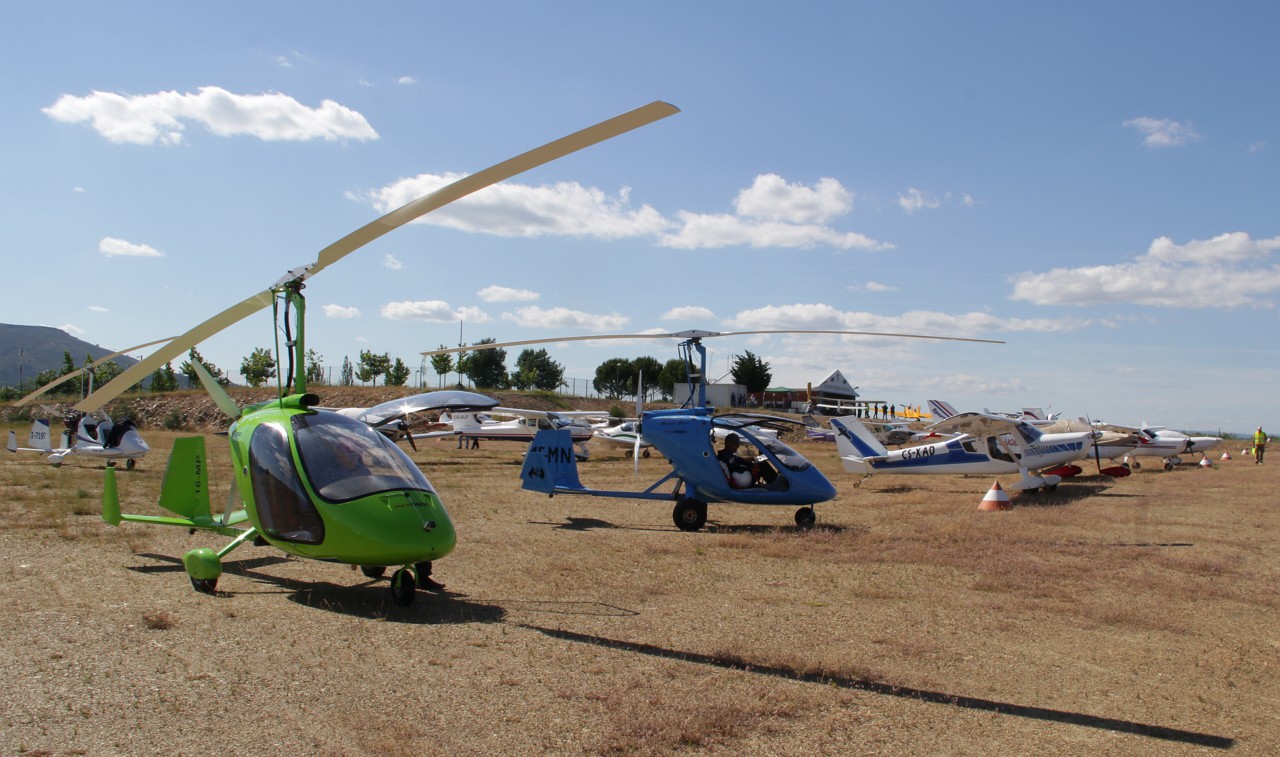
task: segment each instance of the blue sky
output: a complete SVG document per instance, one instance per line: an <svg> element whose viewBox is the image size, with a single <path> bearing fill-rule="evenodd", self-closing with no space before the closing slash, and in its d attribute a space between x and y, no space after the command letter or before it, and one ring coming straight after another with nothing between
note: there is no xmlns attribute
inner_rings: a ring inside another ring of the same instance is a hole
<svg viewBox="0 0 1280 757"><path fill-rule="evenodd" d="M915 405L937 397L964 409L1012 410L1028 405L1113 421L1241 431L1277 422L1280 201L1280 69L1273 39L1280 13L1272 3L647 3L630 7L609 3L226 3L200 7L66 2L9 7L0 116L5 155L0 243L10 276L0 321L57 326L113 350L182 332L310 261L321 248L424 190L656 99L676 104L682 113L525 174L388 234L310 280L308 342L333 366L365 349L399 356L416 369L423 349L465 341L691 329L850 329L1003 339L1005 346L836 337L734 337L708 341L714 377L746 349L769 361L777 384L801 386L839 369L870 398ZM610 356L675 357L674 345L655 340L547 347L571 377L588 378ZM200 345L202 355L230 373L253 348L273 343L266 310Z"/></svg>

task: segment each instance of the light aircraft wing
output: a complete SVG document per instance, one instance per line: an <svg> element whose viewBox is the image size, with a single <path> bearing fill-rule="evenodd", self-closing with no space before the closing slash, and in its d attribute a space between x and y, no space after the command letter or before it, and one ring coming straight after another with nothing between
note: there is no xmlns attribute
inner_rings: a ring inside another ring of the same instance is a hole
<svg viewBox="0 0 1280 757"><path fill-rule="evenodd" d="M1016 433L1027 425L1021 421L1003 416L970 412L955 415L933 424L928 429L934 431L968 434L975 437Z"/></svg>
<svg viewBox="0 0 1280 757"><path fill-rule="evenodd" d="M376 428L401 419L406 419L413 414L433 410L465 411L470 410L489 410L498 406L499 400L477 393L454 390L445 390L423 393L389 401L364 410L353 417Z"/></svg>

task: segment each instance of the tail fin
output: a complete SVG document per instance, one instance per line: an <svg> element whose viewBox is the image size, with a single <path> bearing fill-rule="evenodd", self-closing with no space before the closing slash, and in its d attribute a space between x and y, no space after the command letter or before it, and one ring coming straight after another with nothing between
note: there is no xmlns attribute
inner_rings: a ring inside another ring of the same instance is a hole
<svg viewBox="0 0 1280 757"><path fill-rule="evenodd" d="M33 422L29 435L29 443L30 447L47 451L52 449L51 445L52 435L50 428L50 423L48 419L38 419Z"/></svg>
<svg viewBox="0 0 1280 757"><path fill-rule="evenodd" d="M951 405L945 401L935 400L928 400L928 405L935 420L942 420L957 415L958 411Z"/></svg>
<svg viewBox="0 0 1280 757"><path fill-rule="evenodd" d="M832 427L837 433L836 440L838 452L842 457L877 458L888 456L888 450L879 441L872 432L865 427L855 416L846 416L841 418L833 418L830 422Z"/></svg>
<svg viewBox="0 0 1280 757"><path fill-rule="evenodd" d="M522 489L552 494L558 489L585 490L579 480L571 433L565 429L550 430L544 429L537 432L527 451L521 473Z"/></svg>
<svg viewBox="0 0 1280 757"><path fill-rule="evenodd" d="M163 481L159 504L166 509L197 522L212 520L208 484L205 442L203 437L182 437L175 440Z"/></svg>

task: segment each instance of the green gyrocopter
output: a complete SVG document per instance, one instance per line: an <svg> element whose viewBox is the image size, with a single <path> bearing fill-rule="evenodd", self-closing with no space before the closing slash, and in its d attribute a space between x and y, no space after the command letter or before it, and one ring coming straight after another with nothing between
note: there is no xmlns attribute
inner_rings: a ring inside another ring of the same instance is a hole
<svg viewBox="0 0 1280 757"><path fill-rule="evenodd" d="M196 548L183 555L182 562L195 590L214 594L226 555L246 541L272 545L291 555L360 566L367 577L378 578L392 567L390 587L395 603L408 606L419 588L440 588L430 577L431 563L453 551L457 533L440 498L424 474L395 443L368 423L317 407L320 399L306 391L303 282L329 265L392 230L471 193L551 161L679 112L673 105L656 101L552 142L454 182L382 216L323 249L314 263L292 270L272 285L171 340L75 406L81 412L94 412L163 365L222 330L270 305L285 334L288 379L276 400L239 408L196 360L192 362L215 402L233 420L228 433L235 478L225 511L215 515L211 509L204 437L177 438L167 467L158 504L174 516L122 514L115 469L106 469L102 518L112 526L125 521L176 526L233 537L222 549ZM470 392L429 392L436 399L427 407L453 410L488 409L498 401Z"/></svg>

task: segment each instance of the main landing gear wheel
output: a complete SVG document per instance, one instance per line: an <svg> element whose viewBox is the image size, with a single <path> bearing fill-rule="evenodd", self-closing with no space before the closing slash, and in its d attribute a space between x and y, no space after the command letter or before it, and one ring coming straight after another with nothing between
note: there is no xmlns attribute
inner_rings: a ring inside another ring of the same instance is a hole
<svg viewBox="0 0 1280 757"><path fill-rule="evenodd" d="M691 499L684 499L675 505L673 512L673 519L676 526L683 531L698 531L705 525L707 517L707 504L697 500Z"/></svg>
<svg viewBox="0 0 1280 757"><path fill-rule="evenodd" d="M132 458L128 458L126 462L126 470L133 470L136 465L136 460Z"/></svg>
<svg viewBox="0 0 1280 757"><path fill-rule="evenodd" d="M416 578L411 570L400 568L392 575L390 587L393 599L397 605L408 606L413 602L416 594Z"/></svg>
<svg viewBox="0 0 1280 757"><path fill-rule="evenodd" d="M647 459L650 458L651 454L650 450L646 449L642 451L642 457Z"/></svg>
<svg viewBox="0 0 1280 757"><path fill-rule="evenodd" d="M375 580L382 578L384 576L386 568L383 566L360 566L360 569L364 576L370 579Z"/></svg>
<svg viewBox="0 0 1280 757"><path fill-rule="evenodd" d="M816 514L812 506L806 506L798 509L795 514L795 521L797 526L801 528L811 528L816 522Z"/></svg>
<svg viewBox="0 0 1280 757"><path fill-rule="evenodd" d="M197 592L212 595L216 594L217 579L199 579L192 577L190 580L193 587Z"/></svg>

